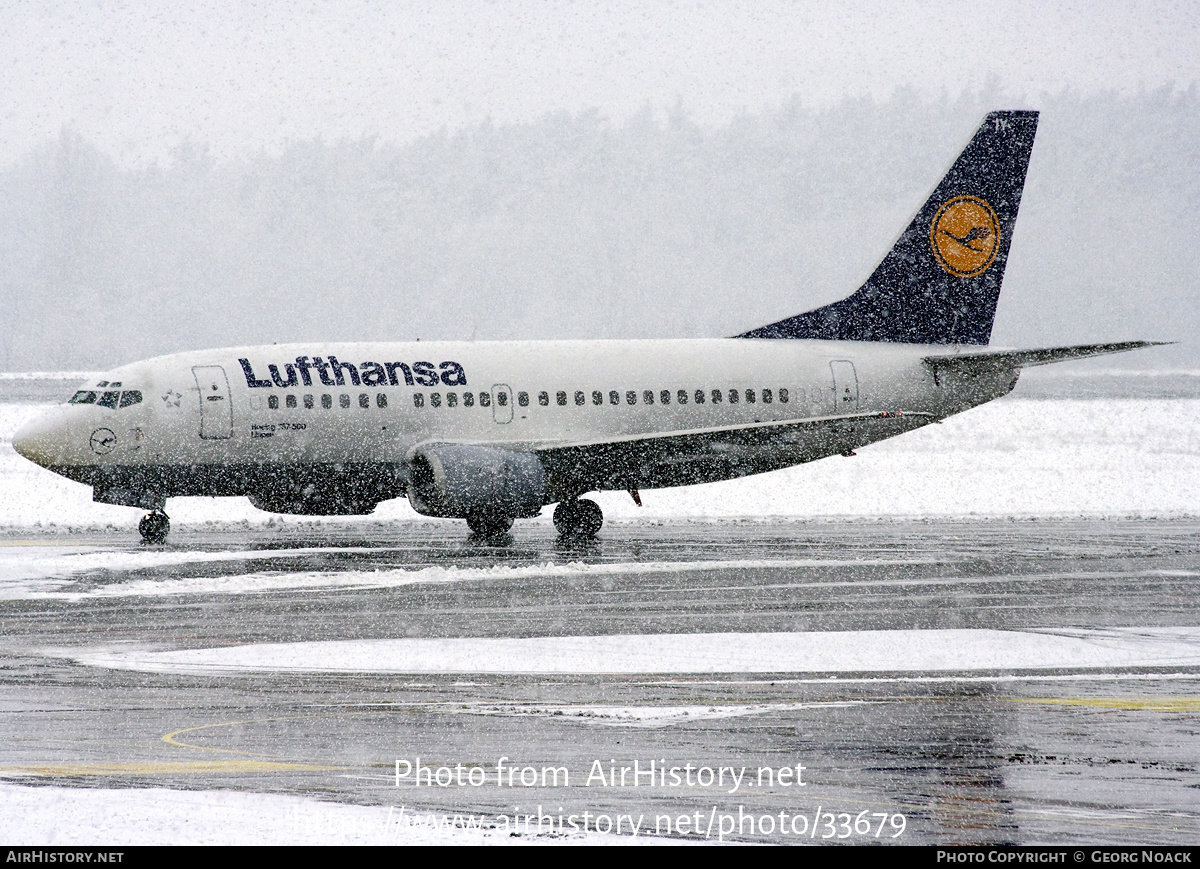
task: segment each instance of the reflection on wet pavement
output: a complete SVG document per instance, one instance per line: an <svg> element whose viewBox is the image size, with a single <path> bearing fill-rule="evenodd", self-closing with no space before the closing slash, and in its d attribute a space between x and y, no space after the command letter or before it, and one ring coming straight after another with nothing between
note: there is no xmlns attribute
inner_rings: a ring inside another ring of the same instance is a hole
<svg viewBox="0 0 1200 869"><path fill-rule="evenodd" d="M1200 625L1194 585L1200 570L1200 523L1192 521L1045 521L970 521L612 525L587 549L563 548L544 526L523 527L505 546L482 546L452 526L402 525L278 536L259 533L184 532L161 550L114 538L19 537L0 540L0 697L0 767L10 779L87 786L158 786L305 793L347 802L480 812L587 811L657 816L806 813L905 815L903 842L1194 842L1200 831L1200 753L1193 733L1200 708L1200 669L1185 664L1015 668L973 659L947 672L892 670L782 672L555 673L550 665L522 674L285 671L144 672L78 663L96 657L273 644L439 638L528 638L829 632L829 660L856 660L855 632L883 632L947 642L1041 629L1188 628ZM485 784L397 786L396 760L484 771ZM660 768L746 768L743 786L646 780L649 762ZM567 769L568 783L497 784L505 766ZM594 772L632 765L644 771L640 786L600 783ZM733 838L787 842L797 837L756 824ZM801 764L804 786L773 776ZM1124 642L1163 634L1118 632Z"/></svg>

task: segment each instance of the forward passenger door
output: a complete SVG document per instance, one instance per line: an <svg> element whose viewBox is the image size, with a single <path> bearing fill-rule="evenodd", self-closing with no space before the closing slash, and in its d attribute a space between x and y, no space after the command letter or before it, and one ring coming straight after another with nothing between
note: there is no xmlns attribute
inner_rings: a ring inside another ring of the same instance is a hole
<svg viewBox="0 0 1200 869"><path fill-rule="evenodd" d="M197 384L200 404L200 438L205 439L226 439L232 437L233 419L229 384L222 366L193 366L192 371Z"/></svg>

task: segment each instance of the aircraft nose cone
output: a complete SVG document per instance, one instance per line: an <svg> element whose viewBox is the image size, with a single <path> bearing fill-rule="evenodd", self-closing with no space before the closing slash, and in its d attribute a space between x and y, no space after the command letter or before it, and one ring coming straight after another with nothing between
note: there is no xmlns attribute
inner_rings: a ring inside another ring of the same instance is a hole
<svg viewBox="0 0 1200 869"><path fill-rule="evenodd" d="M43 466L50 466L58 461L64 445L63 428L58 414L50 413L37 417L21 426L13 436L12 443L14 450L27 459Z"/></svg>

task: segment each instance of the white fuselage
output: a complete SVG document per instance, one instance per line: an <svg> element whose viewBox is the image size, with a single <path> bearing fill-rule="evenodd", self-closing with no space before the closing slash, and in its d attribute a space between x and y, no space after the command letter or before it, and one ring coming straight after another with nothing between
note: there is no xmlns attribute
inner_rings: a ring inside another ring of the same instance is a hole
<svg viewBox="0 0 1200 869"><path fill-rule="evenodd" d="M428 442L490 444L517 451L761 423L840 416L871 410L927 413L917 424L933 421L1008 392L1016 379L1012 370L954 383L937 377L921 359L948 347L835 341L716 339L706 340L357 343L275 345L182 353L122 366L81 385L75 398L19 432L14 442L22 454L45 466L98 488L144 485L152 472L164 494L251 494L245 469L332 468L378 465L402 470L415 447ZM899 433L898 429L861 427L850 443L832 444L824 455ZM775 467L819 457L811 451L798 459L794 437ZM724 478L762 468L719 471ZM392 475L402 492L405 473L397 469ZM119 395L140 392L140 402Z"/></svg>

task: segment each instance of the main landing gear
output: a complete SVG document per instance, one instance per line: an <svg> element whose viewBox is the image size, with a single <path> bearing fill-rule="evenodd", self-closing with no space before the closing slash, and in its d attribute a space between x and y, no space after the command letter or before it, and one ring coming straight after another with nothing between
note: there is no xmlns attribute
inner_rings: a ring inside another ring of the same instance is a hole
<svg viewBox="0 0 1200 869"><path fill-rule="evenodd" d="M603 515L598 503L588 499L561 501L555 509L553 515L553 522L561 537L592 538L598 533L603 523Z"/></svg>
<svg viewBox="0 0 1200 869"><path fill-rule="evenodd" d="M159 544L165 542L170 529L169 517L159 508L144 516L139 523L139 531L144 543Z"/></svg>
<svg viewBox="0 0 1200 869"><path fill-rule="evenodd" d="M468 527L475 536L484 539L495 538L505 534L509 531L514 523L514 519L510 517L488 514L477 514L467 518Z"/></svg>

